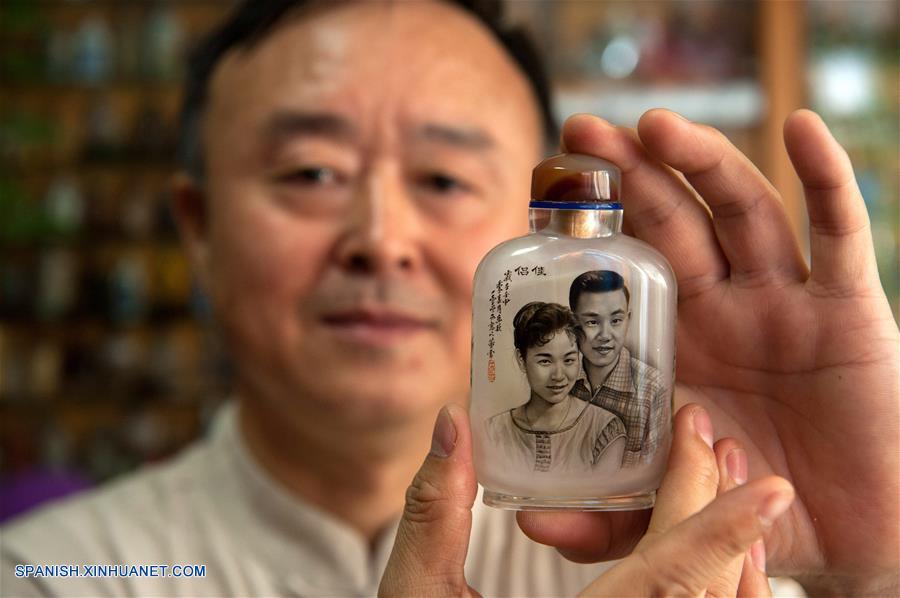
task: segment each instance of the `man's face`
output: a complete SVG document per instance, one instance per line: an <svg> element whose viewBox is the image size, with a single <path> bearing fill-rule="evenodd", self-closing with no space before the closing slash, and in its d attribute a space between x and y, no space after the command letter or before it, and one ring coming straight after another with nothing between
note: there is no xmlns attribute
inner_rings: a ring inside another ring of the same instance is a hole
<svg viewBox="0 0 900 598"><path fill-rule="evenodd" d="M627 333L630 314L624 290L598 293L584 292L578 298L575 312L584 334L579 344L583 355L587 362L598 367L607 366L615 362L623 346Z"/></svg>
<svg viewBox="0 0 900 598"><path fill-rule="evenodd" d="M530 387L534 393L549 403L557 404L566 398L577 380L579 365L579 357L578 348L575 340L566 330L560 330L544 345L531 347L527 350L524 365L526 376Z"/></svg>
<svg viewBox="0 0 900 598"><path fill-rule="evenodd" d="M289 19L252 49L232 51L214 73L204 131L209 212L202 267L238 371L239 382L291 414L311 401L321 408L365 422L391 421L432 410L449 400L464 401L468 385L472 277L479 260L495 243L526 232L530 169L540 155L540 127L537 106L524 77L487 31L459 9L433 2L365 3L344 4Z"/></svg>

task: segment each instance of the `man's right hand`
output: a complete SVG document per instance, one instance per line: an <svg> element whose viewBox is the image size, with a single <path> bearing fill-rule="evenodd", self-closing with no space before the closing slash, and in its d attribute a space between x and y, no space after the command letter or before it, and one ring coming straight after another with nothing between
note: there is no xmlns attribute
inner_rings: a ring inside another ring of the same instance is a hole
<svg viewBox="0 0 900 598"><path fill-rule="evenodd" d="M662 595L768 596L769 590L765 573L760 568L762 556L758 542L764 530L789 507L795 493L785 480L772 476L746 484L746 453L734 439L724 439L712 445L713 430L707 413L697 405L685 406L675 417L673 442L668 467L648 531L633 554L595 580L581 594L585 596ZM440 412L436 426L433 447L408 491L406 505L389 561L379 588L379 596L472 596L478 593L466 583L464 569L471 525L471 510L476 493L468 416L461 408L450 405Z"/></svg>
<svg viewBox="0 0 900 598"><path fill-rule="evenodd" d="M798 494L791 511L766 535L770 573L795 576L814 595L885 595L900 591L900 406L898 384L900 337L878 277L868 216L848 158L819 117L808 111L796 111L785 123L784 142L805 192L810 224L811 269L806 266L776 190L720 132L661 109L644 114L635 133L588 115L573 116L564 126L563 143L566 151L589 154L612 161L622 169L626 229L664 253L677 275L679 290L676 404L699 403L708 410L718 433L738 439L748 451L752 478L775 474L790 480ZM563 519L530 512L518 518L528 536L586 560L606 560L627 555L647 523L643 513L585 514Z"/></svg>

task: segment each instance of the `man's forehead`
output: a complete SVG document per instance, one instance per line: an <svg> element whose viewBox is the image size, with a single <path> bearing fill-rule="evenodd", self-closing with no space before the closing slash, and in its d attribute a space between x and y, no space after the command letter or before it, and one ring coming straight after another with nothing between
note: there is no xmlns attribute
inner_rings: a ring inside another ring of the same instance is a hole
<svg viewBox="0 0 900 598"><path fill-rule="evenodd" d="M617 309L624 309L628 306L623 288L617 290L601 292L583 292L578 299L578 313L609 311L613 311Z"/></svg>
<svg viewBox="0 0 900 598"><path fill-rule="evenodd" d="M323 137L352 143L360 139L361 133L359 125L352 117L328 110L308 111L293 109L280 109L272 112L266 119L262 127L262 135L274 143L303 135ZM452 122L442 122L435 119L431 119L423 122L412 123L411 134L419 140L441 143L447 146L477 151L492 149L496 143L492 135L478 126L469 126Z"/></svg>
<svg viewBox="0 0 900 598"><path fill-rule="evenodd" d="M498 123L496 106L501 99L506 110L515 112L517 98L519 111L530 111L535 125L539 127L537 109L524 77L487 30L458 9L432 2L407 2L396 4L351 3L338 8L297 15L276 29L254 47L231 51L216 70L211 83L210 106L223 118L251 119L258 127L274 113L288 109L304 111L319 110L325 106L349 119L365 122L367 115L388 104L396 111L406 110L405 119L421 126L430 120L454 122L470 129L478 125L491 128ZM433 11L443 11L438 28Z"/></svg>

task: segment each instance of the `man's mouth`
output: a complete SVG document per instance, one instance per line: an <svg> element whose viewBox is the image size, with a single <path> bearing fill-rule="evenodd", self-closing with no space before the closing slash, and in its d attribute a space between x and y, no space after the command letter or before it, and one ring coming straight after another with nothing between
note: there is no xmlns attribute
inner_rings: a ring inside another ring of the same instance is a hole
<svg viewBox="0 0 900 598"><path fill-rule="evenodd" d="M437 328L437 321L417 315L391 309L360 308L335 311L324 314L321 319L323 324L345 340L361 345L388 345L399 341L406 340L416 334Z"/></svg>
<svg viewBox="0 0 900 598"><path fill-rule="evenodd" d="M601 346L593 347L594 351L599 353L604 356L610 354L614 350L614 346L608 345L603 345Z"/></svg>
<svg viewBox="0 0 900 598"><path fill-rule="evenodd" d="M548 385L546 388L550 389L555 392L560 392L566 389L568 385L567 384L563 384L561 385Z"/></svg>

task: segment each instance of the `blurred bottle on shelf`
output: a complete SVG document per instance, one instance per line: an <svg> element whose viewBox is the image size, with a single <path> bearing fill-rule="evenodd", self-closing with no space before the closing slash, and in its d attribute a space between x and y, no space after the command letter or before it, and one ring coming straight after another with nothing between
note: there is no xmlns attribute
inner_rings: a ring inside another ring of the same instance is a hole
<svg viewBox="0 0 900 598"><path fill-rule="evenodd" d="M5 332L0 328L0 401L6 402L22 396L27 392L28 382L28 344L21 338Z"/></svg>
<svg viewBox="0 0 900 598"><path fill-rule="evenodd" d="M85 159L101 160L121 158L126 144L123 116L117 109L108 95L104 94L94 97L87 107L87 114L84 121L85 125L83 154Z"/></svg>
<svg viewBox="0 0 900 598"><path fill-rule="evenodd" d="M126 190L119 213L119 220L122 231L128 239L140 241L148 241L152 239L155 231L157 213L156 198L150 182L145 177L134 180L133 185Z"/></svg>
<svg viewBox="0 0 900 598"><path fill-rule="evenodd" d="M83 19L74 35L73 48L74 55L73 66L73 71L77 80L83 83L97 85L109 80L114 70L114 40L110 27L105 18L95 13Z"/></svg>
<svg viewBox="0 0 900 598"><path fill-rule="evenodd" d="M44 196L43 209L47 220L49 237L54 240L68 240L77 236L81 231L84 222L85 212L84 200L77 179L69 174L63 174L54 178Z"/></svg>
<svg viewBox="0 0 900 598"><path fill-rule="evenodd" d="M183 45L183 33L179 19L172 7L165 4L157 4L150 12L147 18L143 38L143 68L145 76L150 80L169 81L177 80L181 69Z"/></svg>
<svg viewBox="0 0 900 598"><path fill-rule="evenodd" d="M28 397L44 400L52 400L57 397L61 389L61 378L63 362L63 351L59 342L54 339L45 339L37 342L33 347L30 356Z"/></svg>
<svg viewBox="0 0 900 598"><path fill-rule="evenodd" d="M133 254L119 255L114 261L108 280L109 304L109 316L112 322L118 325L136 324L145 318L148 310L148 273L145 261L141 256Z"/></svg>
<svg viewBox="0 0 900 598"><path fill-rule="evenodd" d="M43 252L40 256L38 274L38 293L36 298L35 315L40 321L49 322L61 320L72 312L77 303L79 292L79 261L77 256L72 250L63 248L54 248Z"/></svg>

